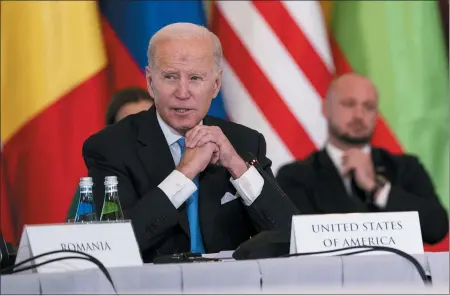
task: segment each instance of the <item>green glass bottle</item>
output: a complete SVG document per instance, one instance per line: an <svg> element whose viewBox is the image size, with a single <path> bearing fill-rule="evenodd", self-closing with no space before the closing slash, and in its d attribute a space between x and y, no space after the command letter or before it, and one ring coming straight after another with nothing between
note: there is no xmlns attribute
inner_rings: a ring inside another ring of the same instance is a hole
<svg viewBox="0 0 450 296"><path fill-rule="evenodd" d="M105 189L104 201L100 219L100 221L120 221L124 219L123 212L120 203L118 191L118 181L116 176L107 176L104 183Z"/></svg>

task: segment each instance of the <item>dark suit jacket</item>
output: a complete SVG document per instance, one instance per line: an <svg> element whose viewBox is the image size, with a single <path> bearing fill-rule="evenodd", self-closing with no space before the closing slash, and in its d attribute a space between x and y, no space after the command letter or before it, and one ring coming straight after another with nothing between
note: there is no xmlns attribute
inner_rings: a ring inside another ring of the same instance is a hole
<svg viewBox="0 0 450 296"><path fill-rule="evenodd" d="M89 174L95 181L94 197L98 213L100 214L104 196L104 176L117 175L119 183L119 194L125 217L131 220L144 261L151 261L156 256L190 251L189 228L185 204L177 210L166 195L157 186L176 168L165 138L157 120L155 106L148 110L128 117L115 124L104 129L86 140L83 147L83 155ZM298 212L289 198L284 198L265 180L262 192L250 207L245 206L239 198L221 205L221 199L226 192L237 193L229 180L231 176L226 169L211 164L199 176L199 219L205 248L208 253L235 249L243 242L260 231L284 228L289 229L292 216ZM245 159L245 154L249 152L258 157L260 164L274 180L270 167L272 162L265 156L266 148L264 137L260 133L238 124L207 116L202 123L206 125L214 125L220 127L235 149Z"/></svg>
<svg viewBox="0 0 450 296"><path fill-rule="evenodd" d="M372 148L372 159L376 171L391 182L391 189L386 207L383 211L418 211L421 227L423 241L431 244L440 241L447 234L449 225L447 213L440 203L429 176L416 157L405 155L393 155L382 149ZM359 200L348 195L337 169L325 149L312 153L305 161L297 161L281 167L277 175L277 180L280 186L293 201L301 212L306 214L346 213L357 212L382 211L373 206L369 206Z"/></svg>

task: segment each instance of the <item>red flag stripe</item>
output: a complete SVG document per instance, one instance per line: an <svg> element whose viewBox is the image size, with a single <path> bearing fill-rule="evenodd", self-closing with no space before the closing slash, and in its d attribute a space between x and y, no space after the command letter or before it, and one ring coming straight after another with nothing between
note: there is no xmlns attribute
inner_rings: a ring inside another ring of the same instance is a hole
<svg viewBox="0 0 450 296"><path fill-rule="evenodd" d="M12 213L10 203L8 196L9 188L9 184L7 183L7 179L5 175L6 170L5 167L5 160L2 152L0 152L0 231L6 241L16 244L19 239L14 235L19 232L13 227L17 224L13 221L14 216L10 214Z"/></svg>
<svg viewBox="0 0 450 296"><path fill-rule="evenodd" d="M294 21L286 8L279 1L252 1L253 4L273 30L293 58L322 98L325 98L328 87L332 79L332 75L328 70L322 59L311 44L301 28ZM399 143L382 118L380 117L378 120L372 143L377 146L385 148L394 153L401 153L402 149ZM330 37L330 43L334 57L337 74L344 74L352 71L352 69L334 38Z"/></svg>
<svg viewBox="0 0 450 296"><path fill-rule="evenodd" d="M87 137L104 127L103 115L109 99L107 88L107 73L105 68L84 81L29 121L5 143L3 151L3 185L8 185L6 191L10 213L14 213L11 223L15 225L2 225L2 229L8 227L15 231L12 239L20 239L21 227L26 224L59 223L64 220L73 195L77 187L77 181L80 177L86 175L86 170L81 153L82 146ZM62 197L56 200L48 199L46 203L43 197Z"/></svg>
<svg viewBox="0 0 450 296"><path fill-rule="evenodd" d="M108 57L108 65L110 84L113 87L112 91L115 92L127 87L134 86L141 87L145 89L147 88L144 72L142 72L125 46L119 39L116 33L111 26L106 17L101 17L103 33Z"/></svg>
<svg viewBox="0 0 450 296"><path fill-rule="evenodd" d="M278 134L295 158L303 158L316 149L309 136L293 115L273 86L255 62L248 51L244 46L218 8L216 3L213 7L213 13L216 20L213 26L213 30L221 40L225 57L230 66L235 72L256 104Z"/></svg>
<svg viewBox="0 0 450 296"><path fill-rule="evenodd" d="M341 50L340 46L339 45L331 34L329 36L329 40L330 46L333 56L333 60L335 67L335 71L336 75L340 75L352 72L352 69Z"/></svg>
<svg viewBox="0 0 450 296"><path fill-rule="evenodd" d="M400 143L387 125L380 114L377 121L375 130L371 142L373 146L384 148L394 154L399 154L403 153L403 149L400 144Z"/></svg>
<svg viewBox="0 0 450 296"><path fill-rule="evenodd" d="M309 40L300 27L298 26L282 3L278 1L252 1L254 6L269 25L290 54L321 97L325 98L328 87L332 79L332 74L330 73L322 59L311 44Z"/></svg>

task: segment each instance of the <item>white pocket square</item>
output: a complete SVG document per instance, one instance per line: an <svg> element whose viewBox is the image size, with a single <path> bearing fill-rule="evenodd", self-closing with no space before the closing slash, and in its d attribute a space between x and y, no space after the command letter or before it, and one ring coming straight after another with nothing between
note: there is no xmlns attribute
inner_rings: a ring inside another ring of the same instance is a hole
<svg viewBox="0 0 450 296"><path fill-rule="evenodd" d="M224 196L221 199L221 205L225 204L234 200L237 199L237 196L230 193L231 192L226 192Z"/></svg>

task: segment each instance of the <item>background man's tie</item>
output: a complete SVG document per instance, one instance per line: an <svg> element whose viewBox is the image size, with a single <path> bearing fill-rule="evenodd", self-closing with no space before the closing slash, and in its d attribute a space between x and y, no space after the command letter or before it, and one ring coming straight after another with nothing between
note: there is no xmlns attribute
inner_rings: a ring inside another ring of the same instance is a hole
<svg viewBox="0 0 450 296"><path fill-rule="evenodd" d="M186 202L187 210L187 214L189 222L190 233L191 251L193 253L205 253L200 228L198 214L198 194L199 190L198 189L188 198ZM185 151L185 138L183 137L177 141L181 149L181 159ZM197 187L199 189L199 185L198 176L197 176L192 180Z"/></svg>
<svg viewBox="0 0 450 296"><path fill-rule="evenodd" d="M357 184L354 174L352 174L351 177L351 189L353 196L360 200L364 203L367 203L367 196L365 196L369 193L367 193L360 188Z"/></svg>

